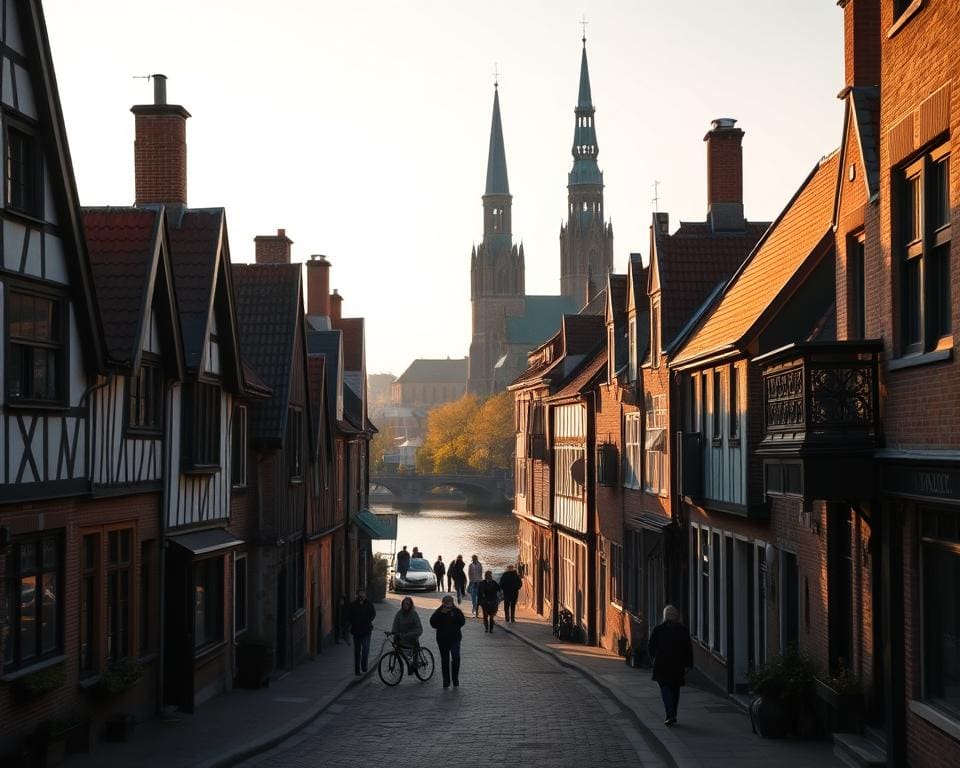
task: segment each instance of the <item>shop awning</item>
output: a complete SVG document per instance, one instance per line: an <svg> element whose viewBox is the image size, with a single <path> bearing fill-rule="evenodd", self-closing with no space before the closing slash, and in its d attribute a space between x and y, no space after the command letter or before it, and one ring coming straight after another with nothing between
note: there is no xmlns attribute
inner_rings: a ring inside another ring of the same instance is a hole
<svg viewBox="0 0 960 768"><path fill-rule="evenodd" d="M666 429L654 429L647 432L645 443L645 450L660 451L665 449Z"/></svg>
<svg viewBox="0 0 960 768"><path fill-rule="evenodd" d="M185 549L195 555L203 555L223 550L223 551L235 548L244 544L244 540L222 528L216 528L186 533L169 537L169 541Z"/></svg>
<svg viewBox="0 0 960 768"><path fill-rule="evenodd" d="M397 514L376 514L367 509L362 509L354 516L353 521L361 531L371 539L380 540L396 540L397 534Z"/></svg>

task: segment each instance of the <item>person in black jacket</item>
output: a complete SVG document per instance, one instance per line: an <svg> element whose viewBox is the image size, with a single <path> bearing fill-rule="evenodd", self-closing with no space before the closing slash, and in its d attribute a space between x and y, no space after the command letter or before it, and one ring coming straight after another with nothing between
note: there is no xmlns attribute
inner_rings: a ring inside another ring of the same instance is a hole
<svg viewBox="0 0 960 768"><path fill-rule="evenodd" d="M519 594L522 587L522 581L516 570L514 565L508 565L506 570L502 575L499 583L503 595L504 609L505 613L504 620L507 622L515 622L515 609Z"/></svg>
<svg viewBox="0 0 960 768"><path fill-rule="evenodd" d="M401 552L397 553L396 560L396 567L402 578L405 578L409 567L411 556L407 549L406 545L404 545Z"/></svg>
<svg viewBox="0 0 960 768"><path fill-rule="evenodd" d="M442 598L441 605L433 614L430 619L430 625L436 629L436 637L441 659L441 669L444 688L448 688L452 682L454 687L459 687L459 675L461 660L460 648L462 636L461 629L465 623L465 617L461 610L455 606L452 595L446 595Z"/></svg>
<svg viewBox="0 0 960 768"><path fill-rule="evenodd" d="M456 559L451 563L448 570L448 574L452 575L456 593L457 603L460 604L466 592L466 581L465 566L462 555L458 555Z"/></svg>
<svg viewBox="0 0 960 768"><path fill-rule="evenodd" d="M500 597L500 585L492 577L492 572L488 569L484 575L484 579L477 585L477 599L483 615L484 626L486 632L492 633L494 626L494 619L496 615Z"/></svg>
<svg viewBox="0 0 960 768"><path fill-rule="evenodd" d="M437 587L438 590L442 590L444 577L446 571L446 567L442 560L442 556L439 555L433 566L433 570L436 577Z"/></svg>
<svg viewBox="0 0 960 768"><path fill-rule="evenodd" d="M689 630L681 623L679 610L670 604L663 610L663 622L654 628L648 643L648 651L653 660L653 680L659 683L666 716L664 724L670 726L677 722L677 712L679 700L680 687L685 684L685 670L693 666L693 651Z"/></svg>
<svg viewBox="0 0 960 768"><path fill-rule="evenodd" d="M374 619L376 614L373 604L367 599L365 590L361 587L357 592L357 598L349 604L348 613L349 626L354 639L354 656L355 674L359 675L367 670L370 642Z"/></svg>

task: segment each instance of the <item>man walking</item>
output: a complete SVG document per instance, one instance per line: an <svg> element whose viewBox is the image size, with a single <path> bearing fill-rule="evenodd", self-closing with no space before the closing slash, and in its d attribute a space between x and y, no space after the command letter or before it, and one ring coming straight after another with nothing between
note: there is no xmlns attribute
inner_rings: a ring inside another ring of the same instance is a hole
<svg viewBox="0 0 960 768"><path fill-rule="evenodd" d="M693 666L693 649L689 631L681 622L679 610L670 604L663 609L663 622L655 627L648 641L648 652L653 659L653 680L659 683L665 711L664 725L671 726L677 722L677 716L680 688L685 682L685 670Z"/></svg>
<svg viewBox="0 0 960 768"><path fill-rule="evenodd" d="M433 566L433 570L436 577L436 582L438 590L443 588L443 582L446 571L446 567L442 560L442 556L439 555Z"/></svg>
<svg viewBox="0 0 960 768"><path fill-rule="evenodd" d="M451 564L447 571L447 592L453 592L454 586L454 582L455 570L454 565L456 561L456 558L452 558L450 562Z"/></svg>
<svg viewBox="0 0 960 768"><path fill-rule="evenodd" d="M436 629L436 637L441 659L441 669L444 688L449 688L451 680L454 687L459 687L459 674L461 661L460 648L462 636L461 629L465 623L464 614L455 606L452 595L446 595L442 598L441 605L430 618L430 625Z"/></svg>
<svg viewBox="0 0 960 768"><path fill-rule="evenodd" d="M400 574L402 578L406 578L406 575L409 568L409 564L411 557L410 553L406 550L408 546L404 545L401 552L398 553L396 558L397 570Z"/></svg>
<svg viewBox="0 0 960 768"><path fill-rule="evenodd" d="M502 574L499 584L503 596L504 608L504 618L505 622L515 622L515 610L518 599L519 593L522 587L522 581L514 565L507 565L507 570Z"/></svg>
<svg viewBox="0 0 960 768"><path fill-rule="evenodd" d="M478 589L480 584L483 580L483 567L476 554L473 554L471 562L468 567L468 576L469 582L468 591L471 593L473 617L478 617Z"/></svg>
<svg viewBox="0 0 960 768"><path fill-rule="evenodd" d="M349 606L348 614L350 629L354 639L354 657L355 675L360 675L367 670L370 642L374 619L376 614L374 606L367 598L365 589L361 588L357 590L357 597Z"/></svg>

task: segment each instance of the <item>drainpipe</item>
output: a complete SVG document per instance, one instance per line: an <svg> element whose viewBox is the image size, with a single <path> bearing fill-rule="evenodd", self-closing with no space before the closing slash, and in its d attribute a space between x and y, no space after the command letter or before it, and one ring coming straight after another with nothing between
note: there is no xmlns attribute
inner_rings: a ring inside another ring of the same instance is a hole
<svg viewBox="0 0 960 768"><path fill-rule="evenodd" d="M166 536L170 496L170 485L172 481L173 473L171 465L172 459L173 411L173 390L180 385L175 384L171 389L166 411L167 419L163 451L164 470L163 475L160 519L158 529L158 591L159 603L158 634L158 682L156 687L157 701L157 711L162 713L164 705L165 681L165 608L167 596L165 586L166 554Z"/></svg>

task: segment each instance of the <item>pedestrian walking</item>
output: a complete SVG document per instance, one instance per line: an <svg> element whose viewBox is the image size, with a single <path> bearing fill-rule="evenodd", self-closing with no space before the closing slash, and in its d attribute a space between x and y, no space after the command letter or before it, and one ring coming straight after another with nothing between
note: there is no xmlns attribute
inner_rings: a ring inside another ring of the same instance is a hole
<svg viewBox="0 0 960 768"><path fill-rule="evenodd" d="M418 547L414 546L413 551L411 555L411 558L424 558L423 554L419 551Z"/></svg>
<svg viewBox="0 0 960 768"><path fill-rule="evenodd" d="M349 604L348 617L350 631L353 636L355 676L367 671L370 641L376 612L374 606L367 598L365 589L360 588L354 601Z"/></svg>
<svg viewBox="0 0 960 768"><path fill-rule="evenodd" d="M519 593L522 588L522 580L516 570L515 566L511 564L507 566L506 570L501 577L499 584L503 596L504 610L504 618L505 622L515 622L515 610L518 599Z"/></svg>
<svg viewBox="0 0 960 768"><path fill-rule="evenodd" d="M442 589L444 577L446 572L446 567L442 560L442 556L439 555L433 566L433 570L436 577L437 589Z"/></svg>
<svg viewBox="0 0 960 768"><path fill-rule="evenodd" d="M494 625L494 618L496 615L500 598L500 593L501 589L499 583L492 578L492 571L486 570L483 581L479 582L476 591L481 610L482 609L485 632L492 633Z"/></svg>
<svg viewBox="0 0 960 768"><path fill-rule="evenodd" d="M447 592L454 592L454 571L453 569L456 562L456 558L451 558L450 563L450 567L447 571Z"/></svg>
<svg viewBox="0 0 960 768"><path fill-rule="evenodd" d="M465 617L461 610L455 606L452 595L446 595L442 598L441 605L433 614L430 619L430 624L436 631L436 637L441 659L441 670L444 689L448 688L452 682L454 687L459 687L459 675L461 663L461 655L460 651L462 635L461 629L465 623Z"/></svg>
<svg viewBox="0 0 960 768"><path fill-rule="evenodd" d="M419 646L419 638L423 632L421 620L410 597L406 596L402 600L400 609L395 615L390 633L395 635L401 647L412 650L409 655L405 654L407 658L408 670L412 675L413 671L413 661L416 657L416 650Z"/></svg>
<svg viewBox="0 0 960 768"><path fill-rule="evenodd" d="M468 574L469 584L468 588L471 595L473 616L478 617L478 599L477 590L480 583L483 579L483 567L476 554L474 554L468 568Z"/></svg>
<svg viewBox="0 0 960 768"><path fill-rule="evenodd" d="M659 684L666 715L664 725L671 726L676 723L680 689L685 683L685 670L693 666L693 651L689 630L682 624L678 608L668 604L663 611L663 622L655 627L648 642L648 651L653 660L653 680Z"/></svg>
<svg viewBox="0 0 960 768"><path fill-rule="evenodd" d="M458 555L456 559L451 565L448 573L452 572L456 591L457 603L460 604L466 593L466 585L467 579L465 571L465 565L462 555Z"/></svg>
<svg viewBox="0 0 960 768"><path fill-rule="evenodd" d="M400 574L402 578L405 578L408 570L411 557L410 553L406 550L408 546L404 545L401 551L397 555L396 560L397 570Z"/></svg>

